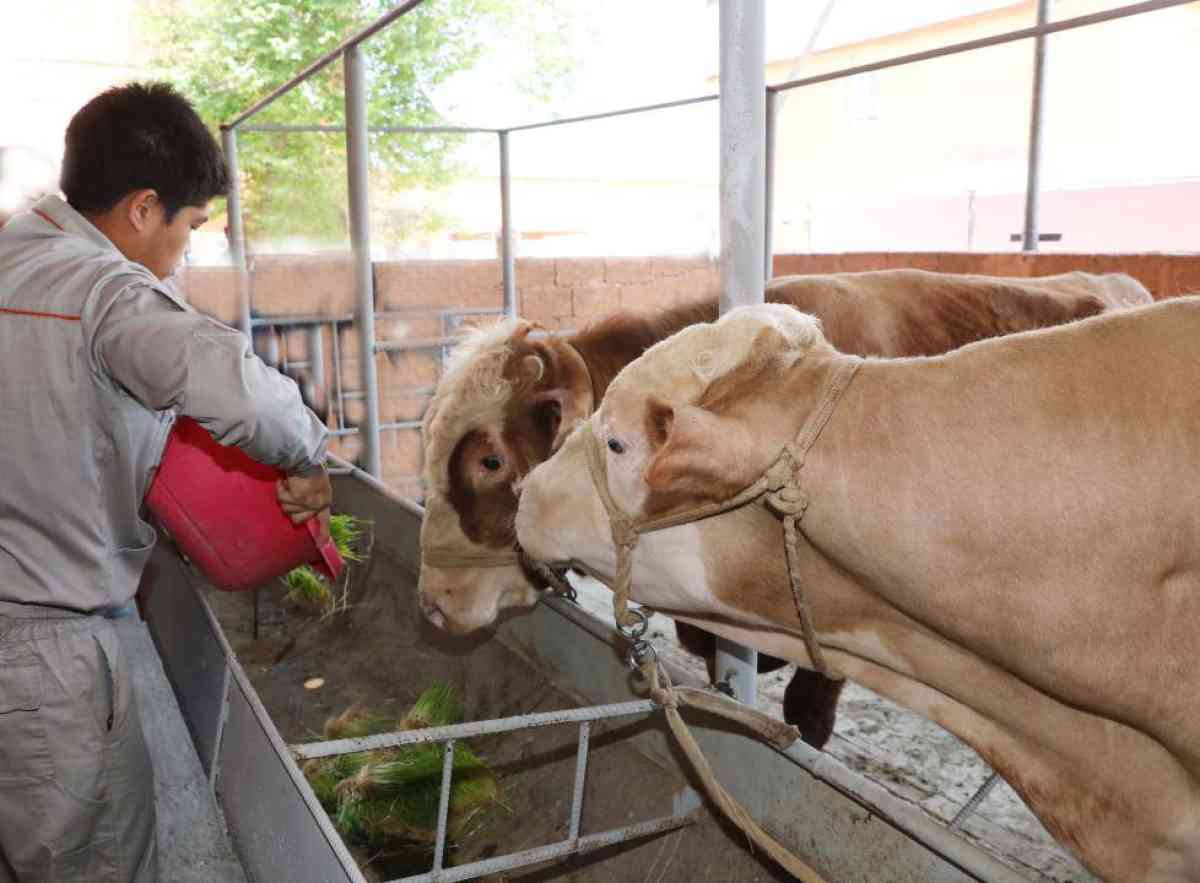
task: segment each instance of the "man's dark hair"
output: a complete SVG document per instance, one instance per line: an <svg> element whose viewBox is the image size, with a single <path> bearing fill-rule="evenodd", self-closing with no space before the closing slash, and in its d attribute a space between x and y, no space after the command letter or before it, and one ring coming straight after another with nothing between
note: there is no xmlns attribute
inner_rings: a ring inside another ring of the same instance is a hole
<svg viewBox="0 0 1200 883"><path fill-rule="evenodd" d="M226 167L218 145L189 102L167 83L133 83L102 92L76 113L67 128L60 184L69 204L82 214L108 211L131 191L154 188L162 204L168 224L184 206L203 206L214 197L227 194L229 184Z"/></svg>

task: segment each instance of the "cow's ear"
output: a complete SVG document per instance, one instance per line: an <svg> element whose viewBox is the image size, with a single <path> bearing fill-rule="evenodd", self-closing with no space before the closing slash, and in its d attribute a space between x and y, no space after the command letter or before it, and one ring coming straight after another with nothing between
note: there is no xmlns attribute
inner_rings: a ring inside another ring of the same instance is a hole
<svg viewBox="0 0 1200 883"><path fill-rule="evenodd" d="M651 396L646 403L644 430L652 452L642 477L652 494L667 494L677 503L696 503L727 499L755 480L757 457L752 455L753 435L744 421L733 416L723 416L696 405L673 405Z"/></svg>
<svg viewBox="0 0 1200 883"><path fill-rule="evenodd" d="M533 397L534 405L556 404L558 409L558 426L551 444L551 451L557 451L576 427L590 417L594 408L594 401L591 377L586 364L578 353L563 341L556 339L535 342L536 358L544 368L538 375L541 385ZM527 362L527 370L533 374L533 361ZM527 355L526 360L535 358Z"/></svg>

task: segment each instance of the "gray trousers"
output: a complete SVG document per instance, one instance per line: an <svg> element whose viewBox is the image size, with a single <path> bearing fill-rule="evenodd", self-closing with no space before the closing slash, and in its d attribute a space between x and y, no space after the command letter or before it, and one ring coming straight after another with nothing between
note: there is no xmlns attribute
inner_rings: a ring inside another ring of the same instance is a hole
<svg viewBox="0 0 1200 883"><path fill-rule="evenodd" d="M155 883L157 876L153 774L126 662L112 622L101 617L80 617L27 619L0 618L0 883Z"/></svg>

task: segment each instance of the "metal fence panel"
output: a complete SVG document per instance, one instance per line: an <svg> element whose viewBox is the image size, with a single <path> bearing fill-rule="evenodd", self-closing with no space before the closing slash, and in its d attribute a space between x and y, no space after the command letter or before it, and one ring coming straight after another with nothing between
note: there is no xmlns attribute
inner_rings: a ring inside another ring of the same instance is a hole
<svg viewBox="0 0 1200 883"><path fill-rule="evenodd" d="M228 722L222 746L217 791L235 841L235 847L250 877L258 881L287 881L291 883L364 883L364 878L304 782L302 774L288 755L256 697L236 677L230 689Z"/></svg>
<svg viewBox="0 0 1200 883"><path fill-rule="evenodd" d="M187 582L184 565L172 548L169 540L160 538L143 581L142 600L143 614L195 745L204 772L212 781L224 717L228 674L225 651L210 625L205 607Z"/></svg>

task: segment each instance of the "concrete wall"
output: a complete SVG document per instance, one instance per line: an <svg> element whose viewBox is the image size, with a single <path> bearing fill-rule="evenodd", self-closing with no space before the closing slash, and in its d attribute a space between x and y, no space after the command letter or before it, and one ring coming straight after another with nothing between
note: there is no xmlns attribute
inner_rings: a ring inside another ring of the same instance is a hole
<svg viewBox="0 0 1200 883"><path fill-rule="evenodd" d="M715 292L719 279L718 265L706 258L633 258L522 259L516 263L521 315L552 330L575 329L619 309L654 309ZM1133 255L984 253L882 253L784 254L775 259L775 275L844 272L909 267L946 272L1009 276L1041 276L1074 270L1127 273L1139 279L1159 299L1200 290L1200 255L1146 254ZM501 305L501 271L497 261L406 261L375 264L379 341L394 341L441 337L453 330L455 309L498 309ZM350 316L353 312L353 271L347 255L314 257L259 257L255 262L251 283L254 314L264 317L305 316ZM441 371L441 352L436 348L377 355L382 423L419 420ZM382 477L400 493L420 499L421 440L416 430L386 430L381 438ZM198 309L232 324L237 316L235 279L229 268L189 268L184 277L185 294ZM312 402L321 410L334 397L337 381L351 395L359 389L359 346L351 323L340 330L341 375L336 380L331 326L322 329L326 389L313 391ZM309 359L307 334L295 330L276 336L281 355L289 364ZM332 451L353 460L359 447L353 435L336 439ZM352 397L345 402L345 419L351 426L363 418L363 401ZM459 325L493 321L491 317L465 315ZM256 334L256 346L264 353L268 329ZM292 368L293 375L307 376L311 368Z"/></svg>

